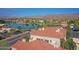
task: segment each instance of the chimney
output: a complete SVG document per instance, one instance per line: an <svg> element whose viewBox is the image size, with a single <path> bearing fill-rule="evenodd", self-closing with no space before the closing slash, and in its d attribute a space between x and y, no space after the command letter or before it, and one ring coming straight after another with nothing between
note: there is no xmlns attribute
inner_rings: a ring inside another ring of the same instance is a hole
<svg viewBox="0 0 79 59"><path fill-rule="evenodd" d="M43 28L40 28L37 30L41 30L39 31L44 30L45 30L44 26Z"/></svg>
<svg viewBox="0 0 79 59"><path fill-rule="evenodd" d="M23 42L26 42L26 39L22 39Z"/></svg>
<svg viewBox="0 0 79 59"><path fill-rule="evenodd" d="M60 32L60 31L59 27L56 31L56 32Z"/></svg>
<svg viewBox="0 0 79 59"><path fill-rule="evenodd" d="M42 29L43 30L45 30L44 26Z"/></svg>

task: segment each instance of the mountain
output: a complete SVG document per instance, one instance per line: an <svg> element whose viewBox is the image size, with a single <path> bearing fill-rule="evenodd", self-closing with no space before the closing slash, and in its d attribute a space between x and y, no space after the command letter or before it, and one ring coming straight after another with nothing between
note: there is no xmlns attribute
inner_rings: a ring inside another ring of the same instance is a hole
<svg viewBox="0 0 79 59"><path fill-rule="evenodd" d="M30 18L33 19L31 18L35 19L39 19L48 20L55 19L60 20L64 19L68 20L73 19L79 19L79 14L50 14L52 15L40 16L31 16L19 17L13 17L5 18L4 16L4 19L10 19L23 18Z"/></svg>

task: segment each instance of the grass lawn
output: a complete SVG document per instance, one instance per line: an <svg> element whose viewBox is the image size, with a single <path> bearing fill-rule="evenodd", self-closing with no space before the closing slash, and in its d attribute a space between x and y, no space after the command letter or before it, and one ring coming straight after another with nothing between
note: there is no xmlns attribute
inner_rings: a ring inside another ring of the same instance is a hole
<svg viewBox="0 0 79 59"><path fill-rule="evenodd" d="M4 40L0 40L0 45L3 47L9 47L8 42Z"/></svg>

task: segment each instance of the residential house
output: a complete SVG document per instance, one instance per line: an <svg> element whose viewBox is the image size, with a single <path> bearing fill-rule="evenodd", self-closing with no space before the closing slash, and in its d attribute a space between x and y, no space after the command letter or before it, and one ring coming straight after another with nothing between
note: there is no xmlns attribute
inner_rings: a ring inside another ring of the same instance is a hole
<svg viewBox="0 0 79 59"><path fill-rule="evenodd" d="M54 45L54 47L60 47L60 43L61 45L60 40L62 39L66 39L66 29L59 27L49 27L45 28L33 29L30 34L30 40L28 41L38 40L45 41L52 45Z"/></svg>
<svg viewBox="0 0 79 59"><path fill-rule="evenodd" d="M5 24L0 24L0 28L6 27L5 26Z"/></svg>
<svg viewBox="0 0 79 59"><path fill-rule="evenodd" d="M76 25L72 24L71 25L70 29L71 27L70 36L76 44L76 49L79 50L79 29Z"/></svg>
<svg viewBox="0 0 79 59"><path fill-rule="evenodd" d="M76 44L76 49L79 50L79 31L73 31L71 34L73 35L71 36L73 39L73 40Z"/></svg>

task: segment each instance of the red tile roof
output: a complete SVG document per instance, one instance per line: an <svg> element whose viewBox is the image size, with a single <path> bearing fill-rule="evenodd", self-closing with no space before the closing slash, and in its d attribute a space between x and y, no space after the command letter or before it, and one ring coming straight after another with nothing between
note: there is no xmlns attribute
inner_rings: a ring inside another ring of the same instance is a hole
<svg viewBox="0 0 79 59"><path fill-rule="evenodd" d="M57 27L48 27L43 30L37 30L33 29L31 32L32 35L44 36L49 37L59 38L63 38L66 37L66 29L62 29ZM58 31L60 32L55 32Z"/></svg>
<svg viewBox="0 0 79 59"><path fill-rule="evenodd" d="M15 50L65 50L62 48L57 48L51 45L44 41L36 40L34 41L29 42L17 41L14 45L10 46L17 49Z"/></svg>

